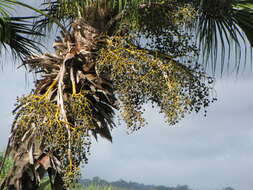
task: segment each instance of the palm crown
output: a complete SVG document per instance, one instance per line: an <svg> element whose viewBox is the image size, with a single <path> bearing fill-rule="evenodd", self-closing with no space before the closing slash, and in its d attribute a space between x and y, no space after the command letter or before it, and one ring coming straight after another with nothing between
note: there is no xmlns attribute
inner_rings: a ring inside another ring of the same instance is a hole
<svg viewBox="0 0 253 190"><path fill-rule="evenodd" d="M64 0L43 2L43 9L36 12L43 13L37 18L33 29L38 33L46 32L54 22L61 28L61 35L57 37L53 46L56 52L33 55L26 58L23 63L33 71L41 73L40 77L36 80L33 92L18 99L17 107L14 111L16 116L13 124L7 152L12 154L14 158L14 165L9 174L2 184L2 189L6 186L10 189L36 189L44 174L48 173L54 189L66 189L78 175L79 167L82 162L86 162L89 151L91 133L96 139L98 134L112 141L110 131L115 125L113 121L114 110L119 110L130 131L134 131L147 124L142 116L143 111L142 105L148 102L158 106L161 112L165 114L167 122L172 125L176 123L188 113L199 110L206 107L214 100L212 94L212 78L206 75L194 58L199 54L190 34L186 31L194 22L198 24L199 37L200 41L207 52L212 51L217 44L216 31L224 34L227 40L230 37L237 42L237 33L242 34L240 19L231 21L234 25L228 25L228 20L237 12L244 11L251 15L251 11L244 7L246 1L185 1L181 0L153 1L145 1L102 0L98 1ZM246 36L251 42L251 36L248 32L252 28L247 26ZM208 3L215 4L215 11L206 7ZM231 32L231 27L236 29Z"/></svg>

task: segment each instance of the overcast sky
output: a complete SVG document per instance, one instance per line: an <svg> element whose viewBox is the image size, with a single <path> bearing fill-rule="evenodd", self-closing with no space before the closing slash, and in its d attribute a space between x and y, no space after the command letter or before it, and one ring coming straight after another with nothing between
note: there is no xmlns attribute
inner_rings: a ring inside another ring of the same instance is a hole
<svg viewBox="0 0 253 190"><path fill-rule="evenodd" d="M206 117L201 114L191 114L174 127L169 126L163 122L163 116L156 113L156 110L147 106L145 115L149 123L148 126L128 136L124 126L119 127L113 131L113 144L99 138L98 142L93 141L92 153L89 159L89 164L83 168L83 178L98 176L110 181L114 180L123 179L129 181L135 181L140 183L173 186L180 184L186 184L195 189L202 190L219 190L227 186L231 186L236 190L251 190L253 186L253 103L252 99L253 95L253 73L250 73L236 79L233 77L229 78L225 77L216 81L215 88L217 92L218 101L210 106ZM13 110L16 97L29 92L33 85L32 80L32 76L26 77L24 70L16 70L12 64L8 55L6 59L2 59L3 65L3 71L0 71L0 90L1 94L0 103L0 150L3 150L6 145L12 120L11 110Z"/></svg>

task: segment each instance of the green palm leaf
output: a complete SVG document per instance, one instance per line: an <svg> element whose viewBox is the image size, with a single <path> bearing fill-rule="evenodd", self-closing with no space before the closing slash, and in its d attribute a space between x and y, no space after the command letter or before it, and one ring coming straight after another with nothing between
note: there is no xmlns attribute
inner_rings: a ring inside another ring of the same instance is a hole
<svg viewBox="0 0 253 190"><path fill-rule="evenodd" d="M22 59L23 59L27 56L28 56L37 51L40 51L40 43L36 42L36 41L29 38L27 37L30 36L41 36L41 33L35 32L31 29L32 24L28 21L33 18L30 17L11 17L7 18L0 18L0 42L4 48L10 47L10 49L14 57L18 57Z"/></svg>
<svg viewBox="0 0 253 190"><path fill-rule="evenodd" d="M13 56L17 58L18 57L22 59L23 59L27 56L31 55L32 53L40 51L40 48L41 44L37 42L33 39L32 38L37 36L41 36L42 34L33 30L32 27L32 21L35 17L12 17L9 11L14 9L14 6L19 5L20 5L27 8L33 9L32 7L23 3L19 3L18 1L6 0L1 0L0 3L0 45L6 49L10 50Z"/></svg>
<svg viewBox="0 0 253 190"><path fill-rule="evenodd" d="M248 42L252 47L253 41L253 8L253 1L227 0L222 1L218 0L203 0L201 1L193 1L198 10L197 22L196 20L197 27L196 31L200 46L203 51L205 59L207 64L207 60L211 59L211 65L213 73L215 73L218 61L221 61L220 68L222 73L224 69L225 59L230 60L232 50L238 51L239 57L240 57L241 53L241 45L247 46ZM239 58L238 63L235 63L238 71L241 59ZM218 60L218 52L222 52L219 54L220 60ZM227 67L231 64L228 60ZM235 43L235 48L231 47Z"/></svg>
<svg viewBox="0 0 253 190"><path fill-rule="evenodd" d="M252 48L253 46L253 9L245 8L243 9L239 9L234 11L235 13L235 17L237 24L242 30L245 34L247 38L251 45Z"/></svg>

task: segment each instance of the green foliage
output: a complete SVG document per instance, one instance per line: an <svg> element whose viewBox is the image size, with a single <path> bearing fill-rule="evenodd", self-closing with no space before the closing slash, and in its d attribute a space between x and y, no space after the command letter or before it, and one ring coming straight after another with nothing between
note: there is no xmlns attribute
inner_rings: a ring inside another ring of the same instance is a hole
<svg viewBox="0 0 253 190"><path fill-rule="evenodd" d="M222 1L218 0L205 0L201 1L197 0L193 1L194 6L198 12L194 25L192 25L193 33L197 33L198 40L204 56L207 62L211 58L211 64L213 73L216 73L217 62L220 62L221 75L225 66L225 59L227 59L227 67L231 66L230 59L233 51L235 55L239 55L239 58L242 51L242 46L245 46L246 49L244 53L247 55L247 53L251 55L250 51L247 48L248 41L253 48L252 38L253 24L253 16L252 1L236 0L226 0ZM241 57L236 62L234 66L238 71L240 67ZM217 59L219 57L222 59Z"/></svg>
<svg viewBox="0 0 253 190"><path fill-rule="evenodd" d="M70 189L71 190L113 190L109 185L107 186L102 186L98 184L93 184L85 185L78 183L74 185L76 186ZM49 178L45 178L45 180L44 178L40 184L39 190L51 190L51 187Z"/></svg>
<svg viewBox="0 0 253 190"><path fill-rule="evenodd" d="M91 184L93 185L89 185L88 187L83 188L83 190L112 190L112 188L110 187L100 186L95 184Z"/></svg>
<svg viewBox="0 0 253 190"><path fill-rule="evenodd" d="M38 42L32 39L33 38L37 36L42 36L42 34L33 30L32 29L32 20L34 17L27 16L21 17L12 17L9 11L15 9L12 7L19 5L18 2L10 0L1 0L0 3L0 48L4 47L6 50L8 46L13 56L16 58L21 58L23 61L26 56L30 56L32 54L40 51L41 44Z"/></svg>
<svg viewBox="0 0 253 190"><path fill-rule="evenodd" d="M80 180L80 183L84 185L86 187L88 187L94 184L101 187L111 187L112 190L193 190L186 185L178 185L174 187L170 187L161 185L147 185L134 182L128 182L124 180L120 180L112 182L109 182L98 177L94 177L93 179L86 179Z"/></svg>
<svg viewBox="0 0 253 190"><path fill-rule="evenodd" d="M4 152L0 152L0 166L2 166L0 173L0 185L2 181L5 177L6 177L12 165L12 161L10 157L7 157L5 161L4 160Z"/></svg>

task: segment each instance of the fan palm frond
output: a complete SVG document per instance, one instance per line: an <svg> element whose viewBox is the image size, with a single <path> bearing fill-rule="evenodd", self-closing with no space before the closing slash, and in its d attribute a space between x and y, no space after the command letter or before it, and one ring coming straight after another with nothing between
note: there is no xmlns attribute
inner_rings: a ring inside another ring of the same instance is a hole
<svg viewBox="0 0 253 190"><path fill-rule="evenodd" d="M10 0L1 0L0 3L0 43L4 48L8 48L12 53L14 57L18 57L24 60L24 58L31 55L36 52L40 52L42 44L35 40L35 37L40 37L45 35L33 29L34 25L33 21L36 17L32 16L20 17L12 17L8 11L14 9L14 6L20 6L31 10L45 16L60 27L64 32L65 28L59 23L59 21L54 19L47 15L42 11L20 1Z"/></svg>
<svg viewBox="0 0 253 190"><path fill-rule="evenodd" d="M234 16L237 24L245 34L247 38L250 43L251 47L253 47L253 2L248 8L248 6L240 8L239 6L237 9L234 9Z"/></svg>
<svg viewBox="0 0 253 190"><path fill-rule="evenodd" d="M41 44L35 41L33 38L37 36L42 36L42 34L33 30L32 27L32 21L35 17L12 17L10 12L9 11L14 9L14 6L19 5L32 9L35 9L30 6L20 2L12 0L1 0L0 3L0 45L2 46L6 49L10 50L14 57L18 57L22 59L22 61L25 57L30 55L35 52L39 52L40 50Z"/></svg>
<svg viewBox="0 0 253 190"><path fill-rule="evenodd" d="M196 31L199 42L200 48L202 49L207 63L210 57L212 59L211 64L213 73L215 73L218 61L222 62L219 66L222 74L224 67L225 59L230 59L231 53L233 49L232 44L235 44L236 48L241 55L241 46L247 46L248 42L252 45L253 11L253 1L227 0L222 1L218 0L203 0L196 3L194 0L195 4L194 5L198 7L199 12L196 23L197 25ZM222 60L217 60L218 55ZM237 68L239 68L240 63L237 63ZM228 66L231 64L228 60ZM239 58L238 62L242 61Z"/></svg>
<svg viewBox="0 0 253 190"><path fill-rule="evenodd" d="M39 52L40 50L41 44L30 38L28 37L35 36L42 36L42 34L37 32L34 32L31 27L32 27L31 20L34 17L9 17L7 18L0 18L0 42L4 48L10 47L10 49L12 53L15 57L20 57L23 61L25 57L31 55L32 53Z"/></svg>

